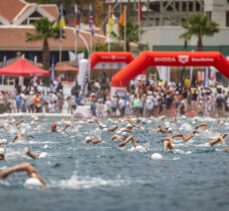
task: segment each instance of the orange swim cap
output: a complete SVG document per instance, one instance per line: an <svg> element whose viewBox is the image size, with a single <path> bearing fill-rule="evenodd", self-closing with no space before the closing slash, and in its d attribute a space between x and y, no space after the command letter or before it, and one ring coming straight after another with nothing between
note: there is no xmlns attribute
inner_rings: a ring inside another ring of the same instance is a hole
<svg viewBox="0 0 229 211"><path fill-rule="evenodd" d="M54 122L51 126L51 128L56 128L57 126Z"/></svg>

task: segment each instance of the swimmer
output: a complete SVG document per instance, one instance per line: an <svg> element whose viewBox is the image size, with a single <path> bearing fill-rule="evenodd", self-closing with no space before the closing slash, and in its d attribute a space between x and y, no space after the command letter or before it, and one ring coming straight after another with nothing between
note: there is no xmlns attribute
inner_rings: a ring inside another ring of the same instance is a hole
<svg viewBox="0 0 229 211"><path fill-rule="evenodd" d="M195 134L199 133L199 132L195 130L189 133L190 134L185 135L181 133L175 134L171 136L169 137L173 139L177 137L178 137L182 138L184 142L186 142L192 138Z"/></svg>
<svg viewBox="0 0 229 211"><path fill-rule="evenodd" d="M86 137L85 140L85 144L98 144L102 142L103 140L103 138L94 139L91 137Z"/></svg>
<svg viewBox="0 0 229 211"><path fill-rule="evenodd" d="M173 139L169 137L166 138L164 138L160 140L164 143L163 150L163 151L167 152L165 151L171 151L169 150L174 151L175 147L174 149L173 143Z"/></svg>
<svg viewBox="0 0 229 211"><path fill-rule="evenodd" d="M5 160L5 152L4 148L1 147L0 150L0 160Z"/></svg>
<svg viewBox="0 0 229 211"><path fill-rule="evenodd" d="M31 150L27 147L25 147L23 151L25 152L23 153L25 153L30 157L34 159L36 159L40 157L40 154L29 151Z"/></svg>
<svg viewBox="0 0 229 211"><path fill-rule="evenodd" d="M229 133L224 133L222 134L218 137L210 141L209 144L212 146L214 146L216 143L221 142L222 145L226 144L225 143L224 139L228 134L229 136Z"/></svg>
<svg viewBox="0 0 229 211"><path fill-rule="evenodd" d="M120 141L124 141L127 137L127 133L125 132L123 132L119 135L113 135L111 138L112 142L114 140Z"/></svg>
<svg viewBox="0 0 229 211"><path fill-rule="evenodd" d="M226 151L229 151L229 147L223 149Z"/></svg>
<svg viewBox="0 0 229 211"><path fill-rule="evenodd" d="M56 123L52 123L51 126L51 131L52 133L56 133L57 131L57 127Z"/></svg>
<svg viewBox="0 0 229 211"><path fill-rule="evenodd" d="M203 123L199 125L194 128L194 129L198 130L197 129L201 128L205 129L209 129L209 127L208 123Z"/></svg>
<svg viewBox="0 0 229 211"><path fill-rule="evenodd" d="M135 124L130 120L132 119L127 119L127 122L130 124L126 126L129 126L129 129L131 126L131 130L134 128L140 128L140 126Z"/></svg>
<svg viewBox="0 0 229 211"><path fill-rule="evenodd" d="M129 143L131 140L131 142L135 149L136 148L141 147L138 143L136 139L133 135L131 135L127 137L125 141L121 142L118 146L119 147L123 147ZM147 151L149 150L149 148L144 146L143 148Z"/></svg>
<svg viewBox="0 0 229 211"><path fill-rule="evenodd" d="M0 129L5 129L3 130L7 131L6 127L2 124L0 124Z"/></svg>
<svg viewBox="0 0 229 211"><path fill-rule="evenodd" d="M7 141L6 139L0 139L0 148L5 148L6 147Z"/></svg>
<svg viewBox="0 0 229 211"><path fill-rule="evenodd" d="M118 125L114 125L116 126L113 126L109 128L108 127L108 132L113 132L118 129Z"/></svg>
<svg viewBox="0 0 229 211"><path fill-rule="evenodd" d="M219 120L218 119L217 124L218 129L221 128L221 127L224 122L223 120Z"/></svg>
<svg viewBox="0 0 229 211"><path fill-rule="evenodd" d="M45 182L41 176L40 175L38 171L29 163L28 163L24 162L26 163L21 163L14 166L0 171L0 178L3 179L7 178L10 174L18 172L22 172L24 171L28 173L29 178L33 178L38 180L40 182L40 186L43 188L45 188L47 187Z"/></svg>
<svg viewBox="0 0 229 211"><path fill-rule="evenodd" d="M25 141L23 135L20 133L16 135L13 140L13 143L17 142L21 142Z"/></svg>
<svg viewBox="0 0 229 211"><path fill-rule="evenodd" d="M171 128L167 127L166 128L162 128L160 124L158 127L159 128L154 129L152 129L158 133L172 133L172 132Z"/></svg>

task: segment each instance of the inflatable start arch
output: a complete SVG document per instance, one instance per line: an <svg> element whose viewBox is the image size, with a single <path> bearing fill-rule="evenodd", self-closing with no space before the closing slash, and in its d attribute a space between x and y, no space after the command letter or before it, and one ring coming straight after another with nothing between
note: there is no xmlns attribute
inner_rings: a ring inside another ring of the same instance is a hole
<svg viewBox="0 0 229 211"><path fill-rule="evenodd" d="M128 64L134 60L134 59L133 55L129 52L95 52L91 54L90 59L90 67L92 71L93 69L97 63L104 62L115 63L119 62L123 62Z"/></svg>
<svg viewBox="0 0 229 211"><path fill-rule="evenodd" d="M112 87L125 87L130 80L134 79L137 75L141 73L150 66L213 66L226 77L229 78L229 63L223 55L219 52L165 52L155 51L157 52L150 51L148 52L144 52L125 67L123 69L113 76L112 81Z"/></svg>

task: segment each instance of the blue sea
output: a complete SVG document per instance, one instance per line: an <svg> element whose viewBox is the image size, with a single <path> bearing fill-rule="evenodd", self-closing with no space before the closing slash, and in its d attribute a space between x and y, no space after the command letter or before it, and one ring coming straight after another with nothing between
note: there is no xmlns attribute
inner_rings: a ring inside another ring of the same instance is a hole
<svg viewBox="0 0 229 211"><path fill-rule="evenodd" d="M31 118L26 117L15 120L25 120L21 125L25 130L23 135L33 135L34 138L28 137L24 143L11 143L17 131L9 125L8 132L1 130L0 137L7 139L8 144L6 148L6 161L0 161L0 170L23 162L29 162L40 172L49 187L45 189L24 185L27 178L26 173L18 173L10 175L6 180L0 182L0 211L72 211L76 210L85 211L149 211L153 210L162 211L185 211L189 210L210 211L229 211L229 152L224 151L223 147L229 147L229 137L224 138L227 143L223 146L219 143L212 147L205 144L223 132L228 132L229 126L229 121L225 119L222 127L218 129L216 119L200 117L196 119L178 118L176 123L170 119L165 119L162 125L171 127L174 132L181 132L186 134L192 130L194 126L207 121L210 125L210 130L202 130L200 134L185 143L177 139L176 144L177 153L163 152L163 145L159 140L167 135L152 131L163 121L159 118L134 120L141 127L132 132L140 145L150 147L149 152L142 149L134 149L130 143L122 148L118 148L118 142L109 140L114 133L99 130L95 123L81 120L73 120L73 127L68 129L66 133L50 133L50 125L55 121L60 129L71 120L70 119L52 118L39 118L39 122L32 123ZM31 151L39 153L46 152L47 156L34 160L25 155L23 151L24 147L29 147ZM127 123L121 119L102 119L101 121L108 126L118 124L120 128L125 127ZM99 145L88 145L84 144L86 136L101 137L105 140ZM153 153L158 153L164 156L162 160L149 160ZM5 124L6 119L2 118L0 123Z"/></svg>

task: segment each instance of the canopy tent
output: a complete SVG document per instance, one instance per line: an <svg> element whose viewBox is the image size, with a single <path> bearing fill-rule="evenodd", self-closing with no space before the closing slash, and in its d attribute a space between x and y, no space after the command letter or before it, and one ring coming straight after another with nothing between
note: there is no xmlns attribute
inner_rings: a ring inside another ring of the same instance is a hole
<svg viewBox="0 0 229 211"><path fill-rule="evenodd" d="M50 72L37 67L31 64L26 60L22 58L20 58L15 62L2 68L0 68L0 75L11 76L17 77L21 76L26 77L40 76L44 76L48 77L50 76Z"/></svg>
<svg viewBox="0 0 229 211"><path fill-rule="evenodd" d="M57 64L54 69L56 70L54 71L65 72L69 72L67 71L71 72L75 72L78 73L78 68L67 64L61 63L62 64Z"/></svg>

